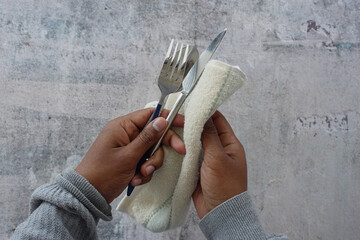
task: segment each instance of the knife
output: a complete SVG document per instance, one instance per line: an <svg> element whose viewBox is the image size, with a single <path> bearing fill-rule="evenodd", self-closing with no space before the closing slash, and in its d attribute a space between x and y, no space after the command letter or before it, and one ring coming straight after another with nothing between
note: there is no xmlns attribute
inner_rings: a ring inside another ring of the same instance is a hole
<svg viewBox="0 0 360 240"><path fill-rule="evenodd" d="M163 139L165 135L169 129L174 119L180 108L185 100L189 95L194 88L200 77L206 65L211 58L214 53L222 40L227 30L228 29L224 29L221 33L218 34L216 38L212 41L208 47L200 56L188 73L182 83L182 90L179 96L169 114L166 119L168 123L167 127L159 140L152 150L150 156L152 156L160 146ZM127 196L130 196L134 188L130 183L127 190Z"/></svg>

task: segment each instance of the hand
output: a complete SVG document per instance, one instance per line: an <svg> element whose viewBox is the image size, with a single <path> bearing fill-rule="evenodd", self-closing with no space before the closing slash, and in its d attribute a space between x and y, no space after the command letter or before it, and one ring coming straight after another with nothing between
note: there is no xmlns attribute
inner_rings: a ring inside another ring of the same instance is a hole
<svg viewBox="0 0 360 240"><path fill-rule="evenodd" d="M148 149L158 141L167 125L167 121L162 117L157 118L142 129L152 114L155 109L143 109L115 119L107 123L79 165L75 170L89 181L104 197L108 203L112 202L117 197L118 197L127 186L130 181L135 186L147 183L151 178L154 171L161 167L163 159L163 152L161 148L141 167L141 172L134 177L136 166L139 160ZM173 131L169 130L164 139L163 144L170 146L176 151L181 154L185 154L185 146L181 139ZM184 119L182 115L177 115L172 125L179 127L183 127ZM162 116L166 115L170 112L164 110Z"/></svg>
<svg viewBox="0 0 360 240"><path fill-rule="evenodd" d="M202 135L202 141L204 152L204 157L200 172L200 181L196 189L193 194L193 199L195 207L200 218L202 218L209 212L217 206L230 198L247 190L247 173L245 153L242 145L236 137L230 125L220 112L216 112L206 123Z"/></svg>

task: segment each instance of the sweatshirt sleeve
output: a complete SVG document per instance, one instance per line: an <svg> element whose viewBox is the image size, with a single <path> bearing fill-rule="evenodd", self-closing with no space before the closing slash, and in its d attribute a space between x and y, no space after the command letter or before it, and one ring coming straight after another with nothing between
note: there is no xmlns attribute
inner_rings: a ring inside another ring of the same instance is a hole
<svg viewBox="0 0 360 240"><path fill-rule="evenodd" d="M36 189L32 195L30 202L30 216L21 224L17 227L11 239L35 239L39 240L46 239L60 239L64 240L71 239L98 239L96 228L99 218L109 222L112 218L111 207L97 190L84 178L72 169L68 169L59 175L54 183L43 185Z"/></svg>
<svg viewBox="0 0 360 240"><path fill-rule="evenodd" d="M215 240L220 239L218 240L252 239L260 240L264 239L273 240L285 240L288 238L283 235L276 235L268 236L265 232L260 223L248 192L245 192L232 198L221 204L208 213L200 222L200 228L207 239Z"/></svg>

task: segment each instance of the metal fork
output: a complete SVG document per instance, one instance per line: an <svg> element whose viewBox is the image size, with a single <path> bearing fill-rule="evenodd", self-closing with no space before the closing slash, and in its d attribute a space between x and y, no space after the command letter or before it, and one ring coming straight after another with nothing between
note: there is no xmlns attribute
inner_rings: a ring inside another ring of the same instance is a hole
<svg viewBox="0 0 360 240"><path fill-rule="evenodd" d="M148 123L153 120L160 115L166 97L170 94L181 90L182 83L187 73L191 68L193 64L197 61L198 57L198 52L196 46L189 46L188 43L185 47L182 42L178 50L179 42L176 43L175 48L173 48L174 43L174 39L172 39L165 58L163 66L161 70L160 75L158 81L158 85L161 91L161 97L155 110L152 116L149 120ZM138 163L135 171L135 175L140 172L141 167L150 156L150 150L142 156ZM130 196L134 188L129 182L127 191L127 195Z"/></svg>
<svg viewBox="0 0 360 240"><path fill-rule="evenodd" d="M183 43L177 42L174 48L174 39L172 39L165 58L158 80L158 86L161 92L161 96L156 108L152 116L149 120L149 122L153 120L160 115L163 106L165 101L166 97L171 93L177 92L181 86L182 81L184 78L188 54L191 47L187 43L185 47Z"/></svg>

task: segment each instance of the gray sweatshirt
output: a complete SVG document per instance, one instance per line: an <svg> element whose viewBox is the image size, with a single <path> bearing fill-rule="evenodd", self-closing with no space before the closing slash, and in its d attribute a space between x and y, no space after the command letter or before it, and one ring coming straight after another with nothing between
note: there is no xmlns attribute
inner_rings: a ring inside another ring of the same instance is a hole
<svg viewBox="0 0 360 240"><path fill-rule="evenodd" d="M68 169L58 176L55 183L43 185L36 189L32 195L30 205L30 216L21 224L16 229L11 239L59 239L63 240L78 239L98 239L96 228L99 219L107 221L112 220L111 207L97 190L84 178L75 171ZM217 239L221 240L232 239L288 239L284 236L267 236L262 227L258 219L247 191L234 197L223 203L214 209L203 218L200 222L200 228L207 239Z"/></svg>

